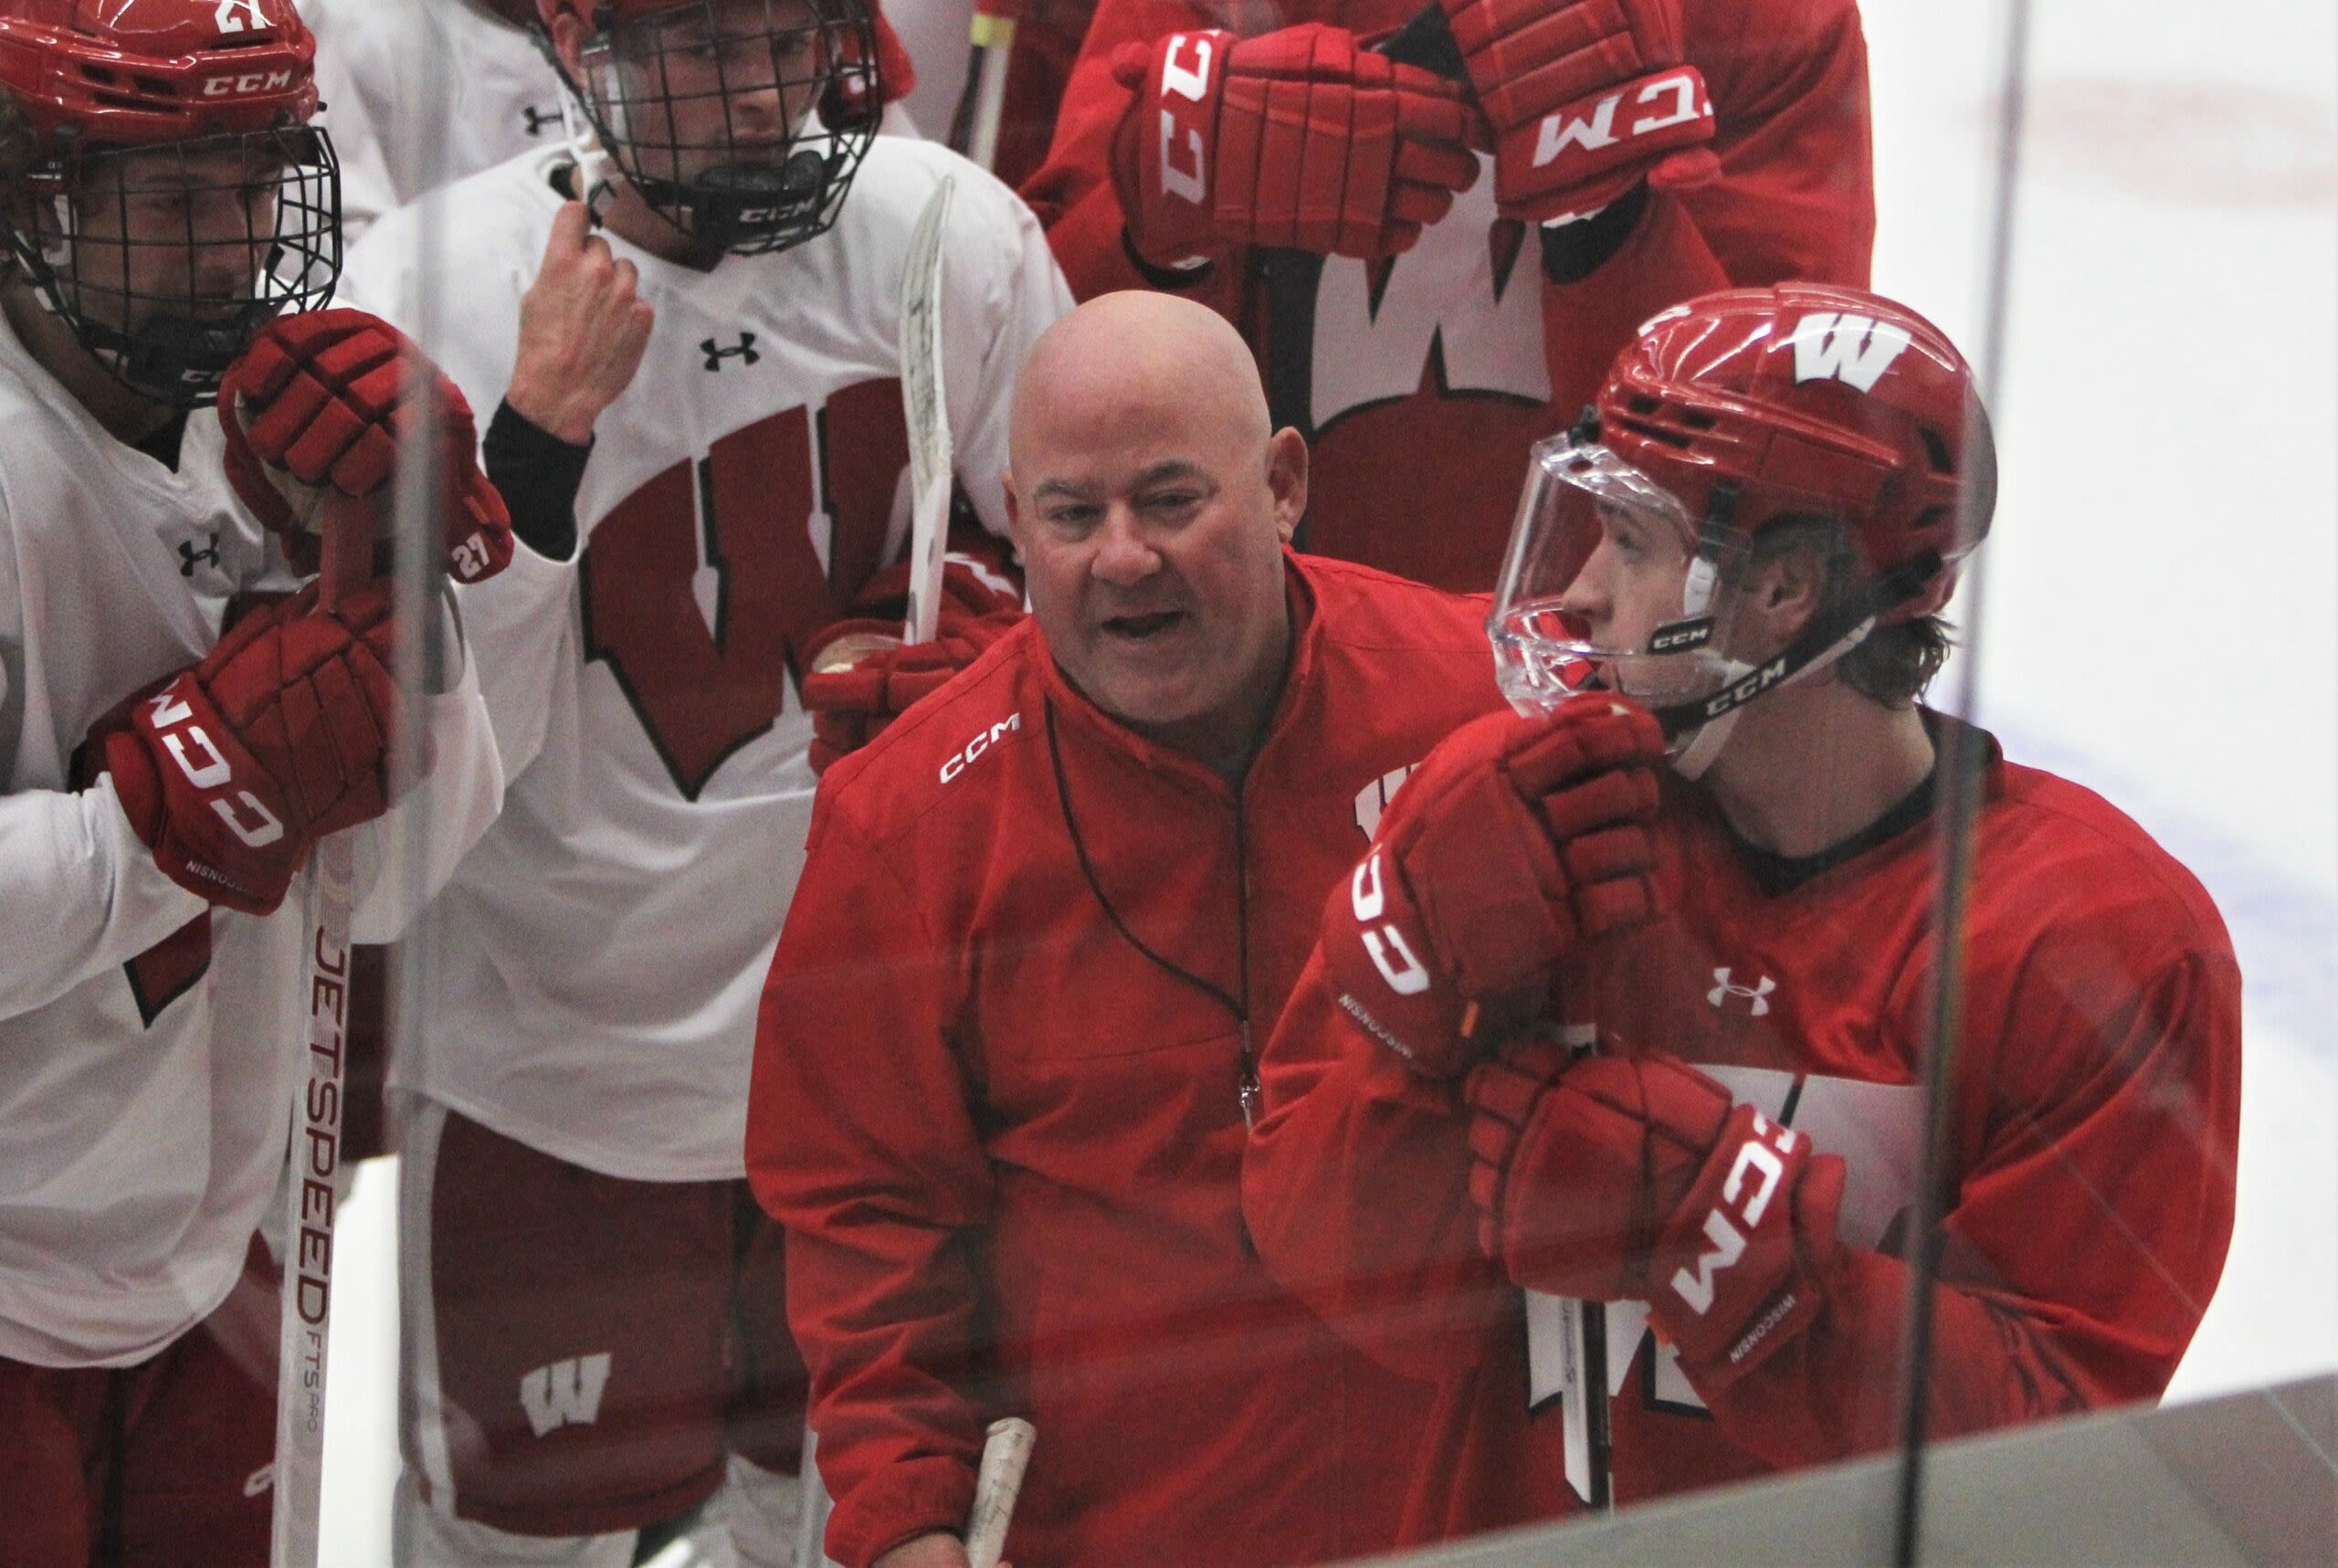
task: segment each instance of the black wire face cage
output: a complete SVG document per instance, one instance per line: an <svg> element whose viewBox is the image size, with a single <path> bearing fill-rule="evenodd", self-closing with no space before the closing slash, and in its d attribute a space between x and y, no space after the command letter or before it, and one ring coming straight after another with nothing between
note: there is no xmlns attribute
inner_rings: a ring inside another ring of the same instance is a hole
<svg viewBox="0 0 2338 1568"><path fill-rule="evenodd" d="M760 255L785 249L824 233L836 220L880 117L874 22L860 0L696 0L631 20L611 21L606 7L580 53L583 83L570 82L599 139L645 200L705 254Z"/></svg>
<svg viewBox="0 0 2338 1568"><path fill-rule="evenodd" d="M72 149L35 174L32 202L0 220L11 249L75 336L116 378L153 401L190 409L213 402L224 373L272 318L317 309L329 300L341 269L340 174L328 134L321 128L287 126L154 145Z"/></svg>

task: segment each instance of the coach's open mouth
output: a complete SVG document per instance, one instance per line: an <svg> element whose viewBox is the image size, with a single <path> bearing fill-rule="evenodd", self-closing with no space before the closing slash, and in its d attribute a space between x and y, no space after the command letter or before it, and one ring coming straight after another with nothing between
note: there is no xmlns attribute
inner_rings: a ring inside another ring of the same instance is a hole
<svg viewBox="0 0 2338 1568"><path fill-rule="evenodd" d="M1185 612L1179 610L1160 611L1110 616L1101 623L1101 629L1110 636L1137 642L1151 641L1176 628L1186 619Z"/></svg>

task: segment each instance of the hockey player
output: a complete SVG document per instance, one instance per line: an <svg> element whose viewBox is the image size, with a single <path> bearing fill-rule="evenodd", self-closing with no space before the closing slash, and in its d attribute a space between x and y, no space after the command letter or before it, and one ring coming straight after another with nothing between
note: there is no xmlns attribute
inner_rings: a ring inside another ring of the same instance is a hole
<svg viewBox="0 0 2338 1568"><path fill-rule="evenodd" d="M306 126L315 104L309 37L285 0L150 0L133 8L0 0L0 1564L267 1563L277 1359L277 1270L255 1237L286 1161L287 1120L309 1037L302 869L325 835L358 831L359 928L385 938L399 918L374 821L384 811L396 690L389 671L394 625L381 587L351 588L327 611L290 563L316 554L286 498L343 491L334 507L383 521L382 488L413 423L396 400L399 341L374 320L322 310L339 260L330 142ZM451 622L446 675L422 713L429 774L414 820L430 825L425 880L439 879L493 813L500 782L486 714ZM450 559L476 577L509 555L508 524L474 466L469 415L455 407L439 434L453 468Z"/></svg>
<svg viewBox="0 0 2338 1568"><path fill-rule="evenodd" d="M320 121L332 132L341 172L344 244L353 247L381 215L441 186L523 153L566 143L560 76L541 46L537 0L301 0L302 16L317 39L316 80L321 98ZM363 945L354 952L344 1146L353 1159L383 1151L381 1082L389 1048L384 1035L385 952ZM879 16L877 24L888 81L907 82L908 64Z"/></svg>
<svg viewBox="0 0 2338 1568"><path fill-rule="evenodd" d="M1078 296L1150 286L1205 301L1244 330L1265 370L1273 416L1311 439L1322 477L1300 545L1455 589L1481 592L1492 582L1515 500L1509 483L1532 444L1571 424L1636 324L1672 303L1732 283L1866 282L1874 226L1864 41L1853 0L1102 0L1074 70L1048 164L1024 184ZM839 749L906 704L872 699L877 670L906 657L911 694L930 685L938 651L875 658L849 687L816 679L806 696ZM1490 144L1490 179L1467 147Z"/></svg>
<svg viewBox="0 0 2338 1568"><path fill-rule="evenodd" d="M596 147L547 147L455 184L440 198L447 270L465 285L438 294L438 346L457 383L495 414L487 464L511 495L522 546L511 574L467 602L476 636L504 662L488 693L511 782L505 814L437 903L420 953L430 1003L392 1080L403 1094L406 1473L397 1507L402 1556L432 1563L625 1562L732 1479L700 1523L756 1564L792 1561L803 1416L800 1366L784 1324L779 1228L762 1218L744 1185L741 1147L755 1001L798 870L814 785L796 684L840 616L900 613L907 458L898 310L909 231L943 178L956 181L944 242L945 410L975 512L994 534L1006 522L997 491L1013 367L1069 300L1036 223L1006 188L933 143L872 134L886 89L873 15L857 0L543 0L541 16ZM410 258L429 204L386 216L351 257L347 291L402 319L416 308ZM954 604L1019 601L962 565L950 572Z"/></svg>
<svg viewBox="0 0 2338 1568"><path fill-rule="evenodd" d="M1275 416L1309 436L1323 474L1301 547L1470 592L1492 584L1527 447L1571 424L1635 325L1666 306L1715 289L1797 279L1865 284L1874 228L1864 41L1853 0L1441 0L1454 50L1409 20L1440 0L1102 0L1073 74L1048 163L1024 186L1079 299L1113 288L1158 287L1206 302L1245 331L1264 366ZM1459 144L1490 138L1490 178ZM1456 116L1463 104L1484 122L1464 133Z"/></svg>
<svg viewBox="0 0 2338 1568"><path fill-rule="evenodd" d="M535 0L302 0L300 9L318 41L317 73L323 123L332 132L341 160L345 235L353 246L382 214L465 175L564 139L558 76L534 40Z"/></svg>
<svg viewBox="0 0 2338 1568"><path fill-rule="evenodd" d="M1137 291L1090 302L1040 342L1017 388L1010 494L1034 610L958 679L827 774L804 879L774 963L757 1040L747 1158L758 1195L788 1226L791 1310L811 1366L818 1459L836 1502L827 1545L845 1568L951 1568L988 1418L1023 1414L1038 1430L1007 1553L1023 1563L1319 1563L1387 1543L1424 1391L1347 1350L1264 1276L1237 1214L1237 1179L1256 1092L1254 1057L1300 971L1324 894L1364 846L1385 787L1456 724L1499 706L1479 633L1484 604L1281 548L1310 493L1304 441L1273 427L1239 334L1198 304Z"/></svg>
<svg viewBox="0 0 2338 1568"><path fill-rule="evenodd" d="M317 75L324 123L332 131L341 160L345 237L353 246L381 215L447 184L526 153L565 142L559 74L538 43L536 0L303 0L301 10L318 41ZM907 57L897 50L888 56L891 70L905 73Z"/></svg>
<svg viewBox="0 0 2338 1568"><path fill-rule="evenodd" d="M1926 1108L1921 1085L1943 958L1936 851L1944 751L1982 760L1947 1120L1926 1429L1943 1437L2159 1394L2208 1303L2230 1236L2239 1063L2239 977L2223 924L2198 883L2128 819L2078 784L2004 760L1991 739L1918 704L1947 647L1937 613L1991 516L1995 468L1988 426L1956 350L1912 311L1859 290L1789 285L1712 295L1659 317L1617 358L1590 426L1542 449L1493 623L1505 686L1526 707L1592 708L1616 727L1599 788L1541 794L1515 772L1542 720L1493 717L1440 746L1384 814L1371 852L1326 904L1319 954L1266 1055L1266 1114L1246 1170L1246 1208L1269 1268L1352 1337L1445 1387L1406 1520L1415 1539L1516 1521L1612 1495L1627 1501L1869 1452L1894 1442ZM1604 793L1661 799L1663 839L1680 858L1668 921L1602 943L1576 929L1604 908L1575 886L1588 869L1650 847L1560 833ZM1444 1343L1399 1342L1385 1328L1438 1318Z"/></svg>

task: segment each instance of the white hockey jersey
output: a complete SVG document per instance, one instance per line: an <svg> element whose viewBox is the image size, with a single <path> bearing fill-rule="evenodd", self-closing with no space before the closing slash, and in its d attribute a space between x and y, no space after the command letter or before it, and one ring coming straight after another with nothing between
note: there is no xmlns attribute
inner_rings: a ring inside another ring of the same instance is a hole
<svg viewBox="0 0 2338 1568"><path fill-rule="evenodd" d="M282 563L223 479L216 417L203 410L189 417L176 470L113 439L0 325L0 1357L45 1365L130 1364L151 1356L210 1311L232 1287L286 1157L289 1110L307 1036L301 985L306 911L299 891L266 921L213 909L164 877L123 816L109 777L73 792L69 761L94 720L132 691L192 664L213 646L232 594L290 585ZM400 811L422 810L435 847L425 881L434 887L494 813L501 774L483 702L469 669L454 690L430 700L433 781ZM392 877L379 877L383 823L360 837L361 931L379 941L398 930Z"/></svg>
<svg viewBox="0 0 2338 1568"><path fill-rule="evenodd" d="M301 0L298 8L318 40L315 70L321 105L319 121L330 130L341 167L344 240L353 245L381 215L429 191L529 151L564 142L561 80L527 30L513 26L470 0Z"/></svg>
<svg viewBox="0 0 2338 1568"><path fill-rule="evenodd" d="M908 486L896 318L908 233L941 176L957 181L945 239L944 381L958 478L986 526L1002 534L1011 379L1030 342L1071 303L1037 222L1006 187L934 143L880 137L868 153L834 230L790 250L694 271L610 237L657 316L643 367L601 419L576 511L586 542L573 567L521 551L510 573L463 595L511 783L504 816L458 870L424 932L430 1013L391 1079L555 1157L631 1180L712 1180L740 1176L749 1068L761 986L800 867L815 784L795 685L806 644L906 542ZM514 363L517 311L562 199L550 179L563 153L523 156L448 191L442 242L453 284L437 290L437 341L427 344L483 416L500 402ZM412 322L412 207L385 218L351 257L343 293L395 320Z"/></svg>

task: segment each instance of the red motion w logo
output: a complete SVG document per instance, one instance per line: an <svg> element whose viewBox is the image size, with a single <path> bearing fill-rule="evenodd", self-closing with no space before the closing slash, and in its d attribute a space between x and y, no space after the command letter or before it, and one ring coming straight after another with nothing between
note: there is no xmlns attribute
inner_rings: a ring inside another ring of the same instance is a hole
<svg viewBox="0 0 2338 1568"><path fill-rule="evenodd" d="M607 663L683 796L694 801L726 758L770 729L784 710L806 642L833 621L881 563L896 486L909 458L899 381L865 382L832 394L816 417L799 405L716 440L703 458L676 464L649 480L595 525L583 563L584 655ZM715 584L712 616L702 614L696 588L703 561Z"/></svg>

